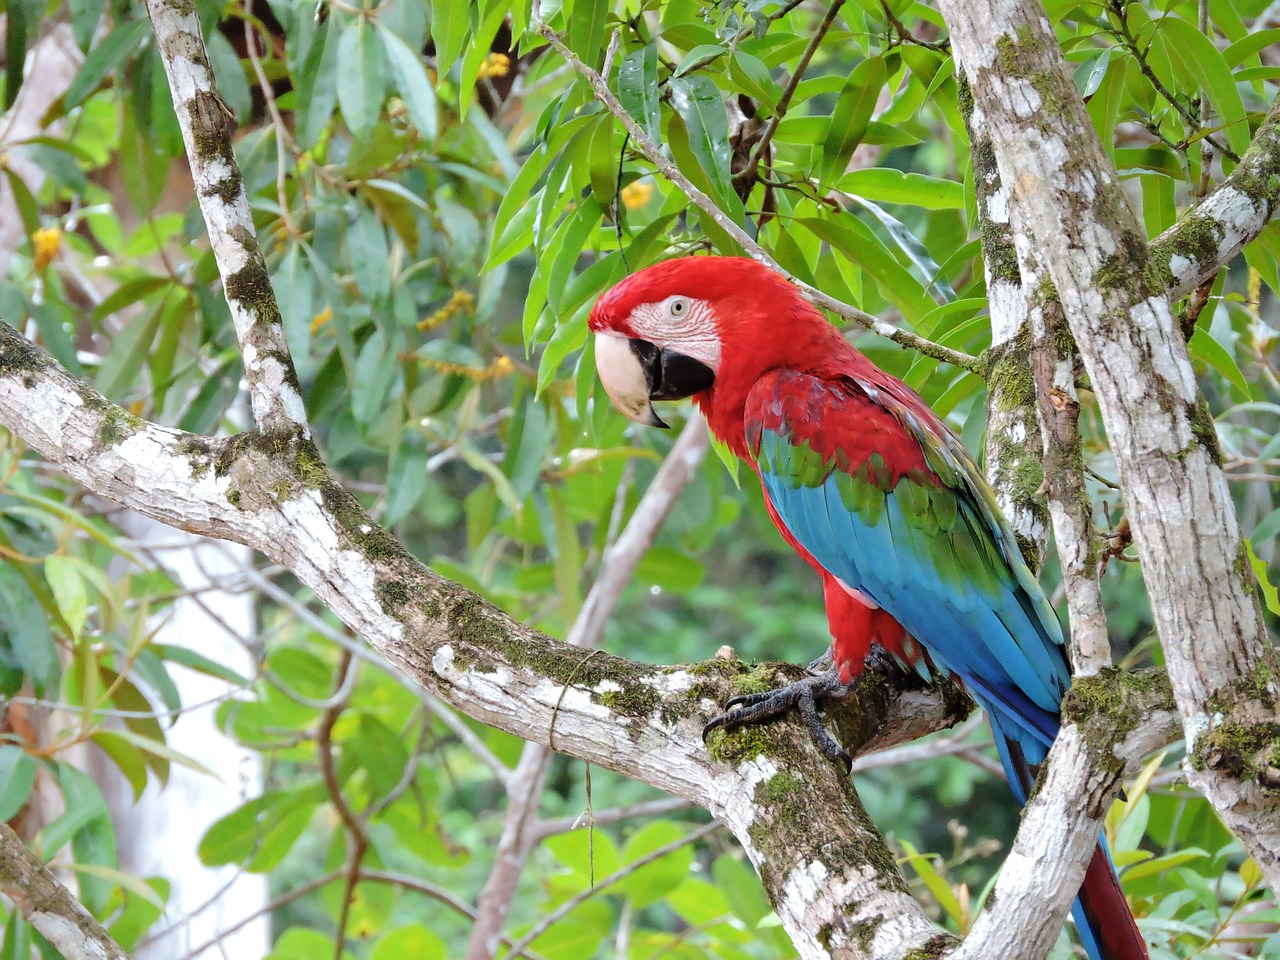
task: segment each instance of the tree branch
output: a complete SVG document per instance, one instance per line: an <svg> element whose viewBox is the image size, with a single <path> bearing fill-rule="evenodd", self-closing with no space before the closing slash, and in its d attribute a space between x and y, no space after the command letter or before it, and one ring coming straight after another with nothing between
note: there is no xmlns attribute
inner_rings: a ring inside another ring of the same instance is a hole
<svg viewBox="0 0 1280 960"><path fill-rule="evenodd" d="M1280 884L1280 804L1257 783L1258 759L1270 749L1276 714L1275 670L1219 455L1213 425L1199 397L1184 343L1175 326L1163 284L1153 277L1144 238L1087 116L1041 5L1033 0L994 0L973 4L944 0L942 11L951 28L953 47L988 121L1002 178L1013 184L1015 206L1043 250L1048 269L1092 381L1113 450L1158 629L1187 736L1192 779L1245 844L1273 885ZM1217 748L1228 730L1245 736L1245 756Z"/></svg>
<svg viewBox="0 0 1280 960"><path fill-rule="evenodd" d="M190 0L148 0L147 6L170 87L200 205L229 306L245 368L255 424L266 433L281 433L299 429L308 436L306 415L299 384L286 341L282 321L253 224L251 211L231 142L232 115L217 92L194 5Z"/></svg>
<svg viewBox="0 0 1280 960"><path fill-rule="evenodd" d="M0 821L0 889L15 905L30 924L37 930L68 960L128 960L127 955L106 930L53 875L8 825Z"/></svg>
<svg viewBox="0 0 1280 960"><path fill-rule="evenodd" d="M1280 97L1277 97L1244 156L1234 171L1200 203L1152 242L1150 261L1160 272L1170 298L1179 299L1214 277L1217 271L1258 235L1280 208Z"/></svg>

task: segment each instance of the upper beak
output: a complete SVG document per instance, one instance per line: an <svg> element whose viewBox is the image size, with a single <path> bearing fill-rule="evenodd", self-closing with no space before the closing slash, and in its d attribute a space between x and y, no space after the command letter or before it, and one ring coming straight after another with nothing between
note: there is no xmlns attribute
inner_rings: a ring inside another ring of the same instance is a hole
<svg viewBox="0 0 1280 960"><path fill-rule="evenodd" d="M714 373L711 368L699 361L670 349L661 349L646 340L626 339L601 333L596 335L595 357L598 371L605 389L615 406L629 418L638 423L665 428L669 426L659 418L653 408L651 400L676 400L685 398L708 388L714 383Z"/></svg>

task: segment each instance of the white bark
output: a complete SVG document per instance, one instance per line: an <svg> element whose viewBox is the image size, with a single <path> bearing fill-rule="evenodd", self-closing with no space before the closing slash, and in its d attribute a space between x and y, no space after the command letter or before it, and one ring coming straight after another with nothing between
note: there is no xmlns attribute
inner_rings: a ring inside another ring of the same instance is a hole
<svg viewBox="0 0 1280 960"><path fill-rule="evenodd" d="M287 432L297 427L307 434L306 413L264 260L256 236L252 216L230 141L230 112L217 93L194 4L187 0L149 0L147 5L177 113L199 202L222 281L243 359L255 424L266 432Z"/></svg>
<svg viewBox="0 0 1280 960"><path fill-rule="evenodd" d="M1261 620L1226 483L1217 462L1211 422L1205 425L1185 345L1175 327L1167 299L1144 275L1148 254L1141 233L1120 192L1115 175L1092 130L1041 6L1027 0L994 0L974 4L945 0L941 7L951 29L954 48L990 124L1002 178L1011 183L1023 223L1037 237L1096 394L1115 456L1129 517L1192 756L1207 764L1200 738L1227 724L1273 717L1276 692ZM1207 766L1189 774L1257 860L1272 885L1280 883L1280 810L1256 783Z"/></svg>

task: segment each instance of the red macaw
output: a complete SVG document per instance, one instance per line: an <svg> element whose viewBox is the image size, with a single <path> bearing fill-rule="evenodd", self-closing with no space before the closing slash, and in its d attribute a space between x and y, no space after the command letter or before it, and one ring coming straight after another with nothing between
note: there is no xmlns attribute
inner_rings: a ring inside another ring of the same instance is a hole
<svg viewBox="0 0 1280 960"><path fill-rule="evenodd" d="M1059 729L1061 699L1071 681L1060 624L997 506L992 491L962 444L915 392L864 357L777 273L748 258L697 256L664 261L628 277L600 297L590 313L598 372L611 401L631 420L662 427L651 401L693 398L716 437L759 474L770 516L784 538L822 577L835 669L774 692L731 701L740 707L707 725L731 729L798 708L829 757L849 759L819 723L813 701L841 694L845 684L860 674L873 643L928 678L936 670L958 681L986 711L1012 791L1024 805L1033 782L1030 767L1042 762ZM1147 952L1104 847L1098 844L1072 913L1091 960L1145 960Z"/></svg>

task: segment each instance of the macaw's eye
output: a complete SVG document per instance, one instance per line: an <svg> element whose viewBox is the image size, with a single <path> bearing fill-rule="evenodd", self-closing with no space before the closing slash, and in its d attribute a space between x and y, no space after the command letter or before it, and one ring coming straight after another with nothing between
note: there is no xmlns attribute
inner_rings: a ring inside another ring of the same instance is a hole
<svg viewBox="0 0 1280 960"><path fill-rule="evenodd" d="M682 298L675 298L670 303L669 308L670 312L673 317L679 317L684 316L688 308L688 302Z"/></svg>

